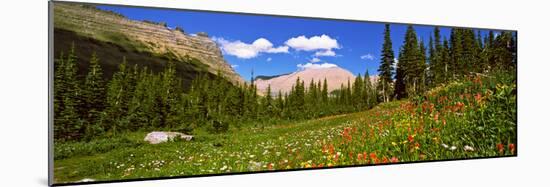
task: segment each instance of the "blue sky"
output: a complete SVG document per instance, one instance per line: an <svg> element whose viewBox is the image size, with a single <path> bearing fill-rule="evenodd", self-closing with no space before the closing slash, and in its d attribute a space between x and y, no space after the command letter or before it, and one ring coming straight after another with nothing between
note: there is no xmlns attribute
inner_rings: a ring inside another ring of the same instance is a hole
<svg viewBox="0 0 550 187"><path fill-rule="evenodd" d="M168 27L174 28L178 26L184 29L186 33L205 32L219 44L223 51L224 57L245 80L250 80L252 68L256 75L275 75L297 71L304 68L338 66L348 70L355 74L363 74L368 69L370 75L376 75L380 60L380 56L383 40L384 23L380 23L295 18L253 15L189 11L130 7L108 6L98 6L102 9L110 10L120 13L133 20L147 20L167 23ZM403 41L407 25L401 24L391 24L391 37L396 58L400 47ZM418 36L427 45L434 26L414 26ZM442 36L449 38L450 28L441 27ZM488 32L482 31L483 35Z"/></svg>

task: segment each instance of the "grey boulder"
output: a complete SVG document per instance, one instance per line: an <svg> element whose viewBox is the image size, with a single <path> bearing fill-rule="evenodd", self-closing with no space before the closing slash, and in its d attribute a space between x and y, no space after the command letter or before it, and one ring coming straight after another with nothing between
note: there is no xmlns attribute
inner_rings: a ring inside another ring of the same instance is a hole
<svg viewBox="0 0 550 187"><path fill-rule="evenodd" d="M169 132L155 131L147 134L143 141L145 141L149 142L151 144L157 144L162 143L173 140L177 138L179 138L188 141L192 140L193 136L177 132Z"/></svg>

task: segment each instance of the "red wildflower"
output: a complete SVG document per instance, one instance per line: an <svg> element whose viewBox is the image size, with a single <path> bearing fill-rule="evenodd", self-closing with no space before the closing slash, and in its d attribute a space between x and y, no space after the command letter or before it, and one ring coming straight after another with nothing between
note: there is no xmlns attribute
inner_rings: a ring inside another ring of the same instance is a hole
<svg viewBox="0 0 550 187"><path fill-rule="evenodd" d="M390 161L386 158L388 157L383 157L383 159L382 163L388 163Z"/></svg>
<svg viewBox="0 0 550 187"><path fill-rule="evenodd" d="M273 166L272 162L271 164L270 162L267 166L268 170L271 170Z"/></svg>
<svg viewBox="0 0 550 187"><path fill-rule="evenodd" d="M398 158L394 157L393 156L390 160L390 162L395 163L399 162Z"/></svg>
<svg viewBox="0 0 550 187"><path fill-rule="evenodd" d="M456 105L458 109L458 110L462 110L464 106L464 103L463 103L459 101L459 103L458 101Z"/></svg>
<svg viewBox="0 0 550 187"><path fill-rule="evenodd" d="M408 141L411 142L415 141L414 140L414 137L410 135L408 137Z"/></svg>
<svg viewBox="0 0 550 187"><path fill-rule="evenodd" d="M370 158L373 159L377 159L377 155L373 152L371 153L370 154Z"/></svg>
<svg viewBox="0 0 550 187"><path fill-rule="evenodd" d="M505 152L504 151L504 145L500 143L499 142L496 146L498 151L501 153Z"/></svg>
<svg viewBox="0 0 550 187"><path fill-rule="evenodd" d="M482 97L481 93L477 93L474 97L477 103L478 102L479 103L480 102Z"/></svg>
<svg viewBox="0 0 550 187"><path fill-rule="evenodd" d="M437 122L438 122L439 117L439 113L436 113L434 116L434 121Z"/></svg>
<svg viewBox="0 0 550 187"><path fill-rule="evenodd" d="M357 156L357 160L363 160L363 155L360 153L358 153Z"/></svg>
<svg viewBox="0 0 550 187"><path fill-rule="evenodd" d="M343 132L342 135L348 142L351 141L352 137L350 134L350 130L351 131L354 129L347 127L345 127Z"/></svg>
<svg viewBox="0 0 550 187"><path fill-rule="evenodd" d="M515 151L515 144L508 144L508 148L513 155Z"/></svg>

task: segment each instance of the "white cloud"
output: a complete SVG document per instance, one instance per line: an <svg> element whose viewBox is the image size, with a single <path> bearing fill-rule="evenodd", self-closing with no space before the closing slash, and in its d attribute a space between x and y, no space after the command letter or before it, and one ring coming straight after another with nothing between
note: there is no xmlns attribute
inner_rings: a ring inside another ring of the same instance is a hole
<svg viewBox="0 0 550 187"><path fill-rule="evenodd" d="M265 60L268 62L272 61L272 59L273 58L269 57Z"/></svg>
<svg viewBox="0 0 550 187"><path fill-rule="evenodd" d="M373 55L369 53L370 54L367 54L360 56L361 59L366 60L374 60L374 56Z"/></svg>
<svg viewBox="0 0 550 187"><path fill-rule="evenodd" d="M239 67L239 65L231 65L232 68L235 69Z"/></svg>
<svg viewBox="0 0 550 187"><path fill-rule="evenodd" d="M266 51L264 52L271 53L288 53L288 51L289 47L287 46L280 46L276 48L270 48Z"/></svg>
<svg viewBox="0 0 550 187"><path fill-rule="evenodd" d="M223 38L219 38L213 37L212 39L222 46L220 47L224 53L238 57L238 58L247 59L253 58L257 56L261 53L288 53L288 46L273 47L273 44L268 40L264 38L260 38L254 41L253 43L249 44L239 41L241 40L233 41L228 41Z"/></svg>
<svg viewBox="0 0 550 187"><path fill-rule="evenodd" d="M327 50L323 51L318 51L313 55L316 56L336 56L336 53L334 51L330 50Z"/></svg>
<svg viewBox="0 0 550 187"><path fill-rule="evenodd" d="M311 59L310 62L313 63L320 62L321 60L320 59L315 57L316 58Z"/></svg>
<svg viewBox="0 0 550 187"><path fill-rule="evenodd" d="M324 34L320 36L313 36L309 38L305 37L304 35L292 38L291 38L285 42L286 45L295 49L296 50L310 51L321 50L329 51L333 49L339 49L340 47L336 39L331 38L330 36Z"/></svg>
<svg viewBox="0 0 550 187"><path fill-rule="evenodd" d="M319 64L307 63L305 64L298 64L297 67L302 70L307 69L323 69L328 68L339 67L335 64L327 63Z"/></svg>

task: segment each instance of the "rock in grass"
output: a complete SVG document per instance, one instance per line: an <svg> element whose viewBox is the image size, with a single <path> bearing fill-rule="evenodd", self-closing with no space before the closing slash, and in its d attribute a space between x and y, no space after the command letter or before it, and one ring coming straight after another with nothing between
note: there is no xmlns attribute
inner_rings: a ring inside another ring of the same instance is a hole
<svg viewBox="0 0 550 187"><path fill-rule="evenodd" d="M188 141L192 140L193 136L177 132L171 132L153 131L155 132L148 133L144 139L144 141L146 141L150 143L151 144L157 144L166 142L170 140L173 140L177 138L183 139Z"/></svg>

